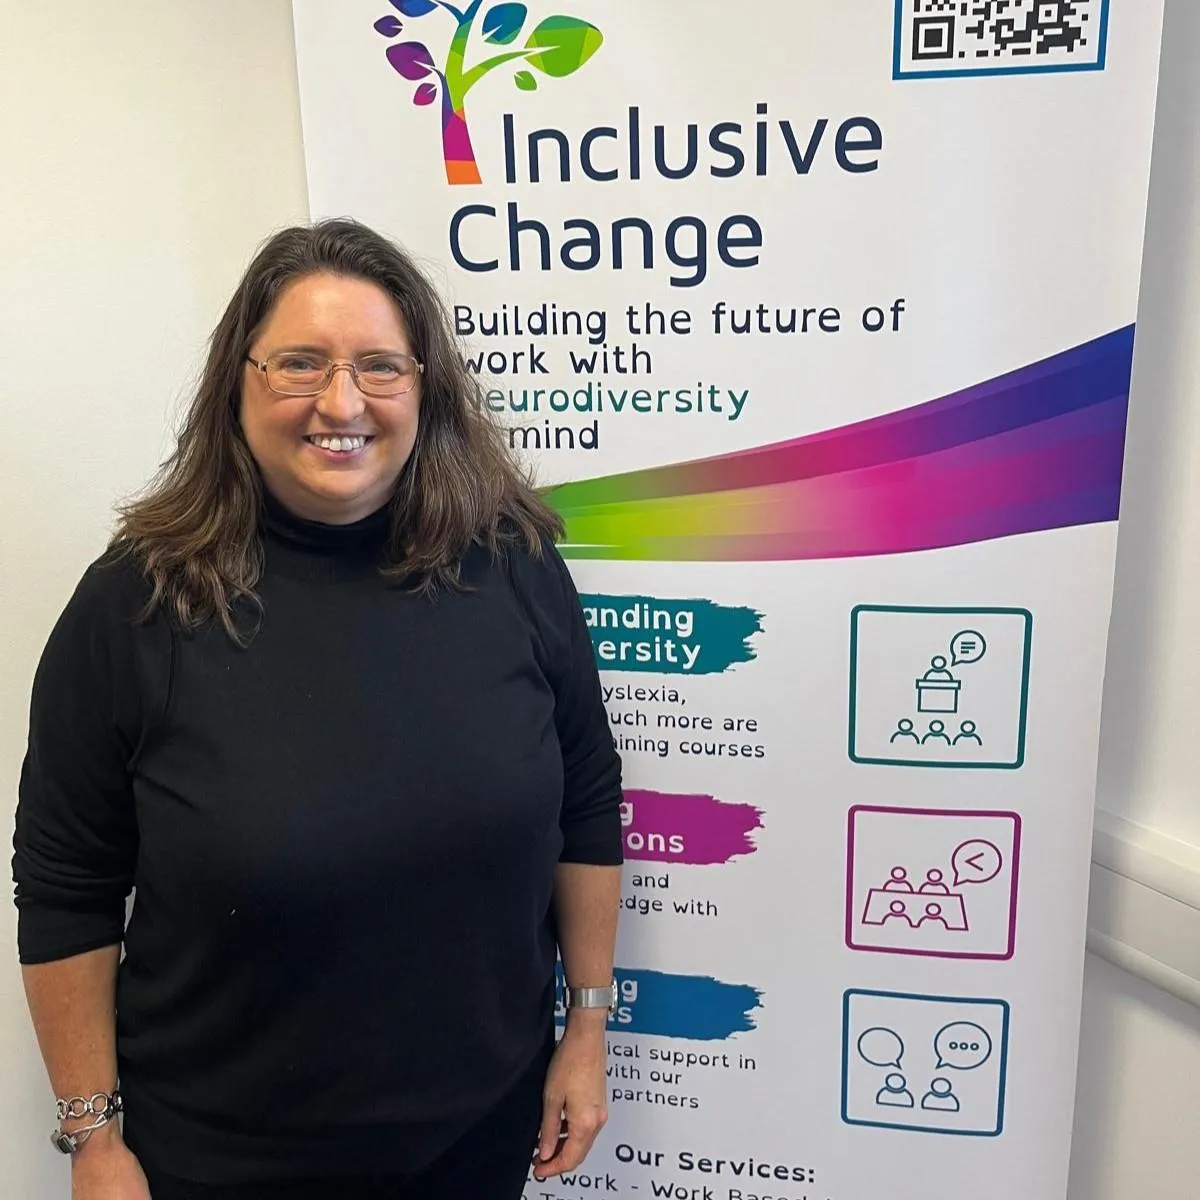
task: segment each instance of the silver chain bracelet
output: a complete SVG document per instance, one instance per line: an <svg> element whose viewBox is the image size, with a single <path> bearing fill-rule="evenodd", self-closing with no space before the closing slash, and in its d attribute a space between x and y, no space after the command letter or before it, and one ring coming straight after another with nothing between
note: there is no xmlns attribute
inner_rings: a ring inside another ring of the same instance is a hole
<svg viewBox="0 0 1200 1200"><path fill-rule="evenodd" d="M82 1147L94 1132L115 1119L123 1109L123 1099L118 1089L111 1093L96 1093L89 1097L78 1096L56 1100L56 1110L59 1126L50 1132L51 1144L63 1154L74 1154ZM92 1123L68 1133L61 1128L61 1123L66 1120L76 1120L87 1116L94 1117Z"/></svg>
<svg viewBox="0 0 1200 1200"><path fill-rule="evenodd" d="M78 1119L88 1116L98 1117L122 1111L122 1101L120 1091L115 1089L113 1093L98 1092L89 1097L77 1096L66 1099L56 1098L56 1115L60 1122L70 1119Z"/></svg>

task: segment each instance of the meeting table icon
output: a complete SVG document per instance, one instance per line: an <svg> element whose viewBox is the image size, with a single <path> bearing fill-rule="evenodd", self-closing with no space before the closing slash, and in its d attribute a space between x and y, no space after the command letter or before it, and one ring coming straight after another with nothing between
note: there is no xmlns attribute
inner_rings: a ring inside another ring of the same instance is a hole
<svg viewBox="0 0 1200 1200"><path fill-rule="evenodd" d="M909 881L907 868L898 865L891 870L889 879L879 887L873 887L868 892L861 920L864 925L886 926L892 923L914 929L932 926L955 932L966 932L970 929L963 894L952 891L945 881L944 873L936 867L927 871L924 881L917 888Z"/></svg>

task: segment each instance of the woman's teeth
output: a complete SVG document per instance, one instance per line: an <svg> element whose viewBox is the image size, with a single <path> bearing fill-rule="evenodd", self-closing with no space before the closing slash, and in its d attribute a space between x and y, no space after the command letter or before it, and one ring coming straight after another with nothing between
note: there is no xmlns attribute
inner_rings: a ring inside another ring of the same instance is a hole
<svg viewBox="0 0 1200 1200"><path fill-rule="evenodd" d="M324 449L339 452L355 451L364 448L366 441L365 435L358 435L354 436L312 436L307 439L313 444Z"/></svg>

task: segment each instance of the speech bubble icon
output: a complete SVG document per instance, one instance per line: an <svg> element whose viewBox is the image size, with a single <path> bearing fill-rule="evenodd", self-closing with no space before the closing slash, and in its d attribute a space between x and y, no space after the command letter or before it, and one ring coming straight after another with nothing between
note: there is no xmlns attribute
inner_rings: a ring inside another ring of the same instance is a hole
<svg viewBox="0 0 1200 1200"><path fill-rule="evenodd" d="M951 660L951 665L969 664L977 662L984 656L987 648L986 640L980 632L971 630L962 630L954 635L950 642Z"/></svg>
<svg viewBox="0 0 1200 1200"><path fill-rule="evenodd" d="M937 1059L937 1069L948 1068L963 1071L976 1069L990 1058L993 1049L991 1037L986 1030L976 1024L968 1022L956 1022L944 1026L934 1037L934 1048Z"/></svg>
<svg viewBox="0 0 1200 1200"><path fill-rule="evenodd" d="M992 843L983 839L972 839L963 842L954 849L951 859L954 875L953 883L955 887L967 884L981 884L989 882L997 876L1002 869L1004 861L1000 850Z"/></svg>
<svg viewBox="0 0 1200 1200"><path fill-rule="evenodd" d="M893 1067L900 1068L905 1050L902 1039L893 1031L884 1027L872 1027L859 1036L857 1045L860 1056L869 1064L879 1067Z"/></svg>

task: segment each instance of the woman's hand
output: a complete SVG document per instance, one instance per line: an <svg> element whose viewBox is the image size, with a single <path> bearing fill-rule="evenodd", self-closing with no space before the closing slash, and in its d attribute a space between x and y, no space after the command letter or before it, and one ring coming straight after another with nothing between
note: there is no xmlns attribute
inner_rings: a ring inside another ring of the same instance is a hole
<svg viewBox="0 0 1200 1200"><path fill-rule="evenodd" d="M588 1154L596 1137L607 1121L606 1092L606 1021L608 1014L606 1010L573 1010L569 1015L567 1026L551 1061L544 1088L544 1109L538 1149L533 1165L534 1178L540 1180L576 1169Z"/></svg>
<svg viewBox="0 0 1200 1200"><path fill-rule="evenodd" d="M151 1200L147 1179L137 1159L125 1145L115 1124L98 1129L72 1158L72 1177L71 1200Z"/></svg>

